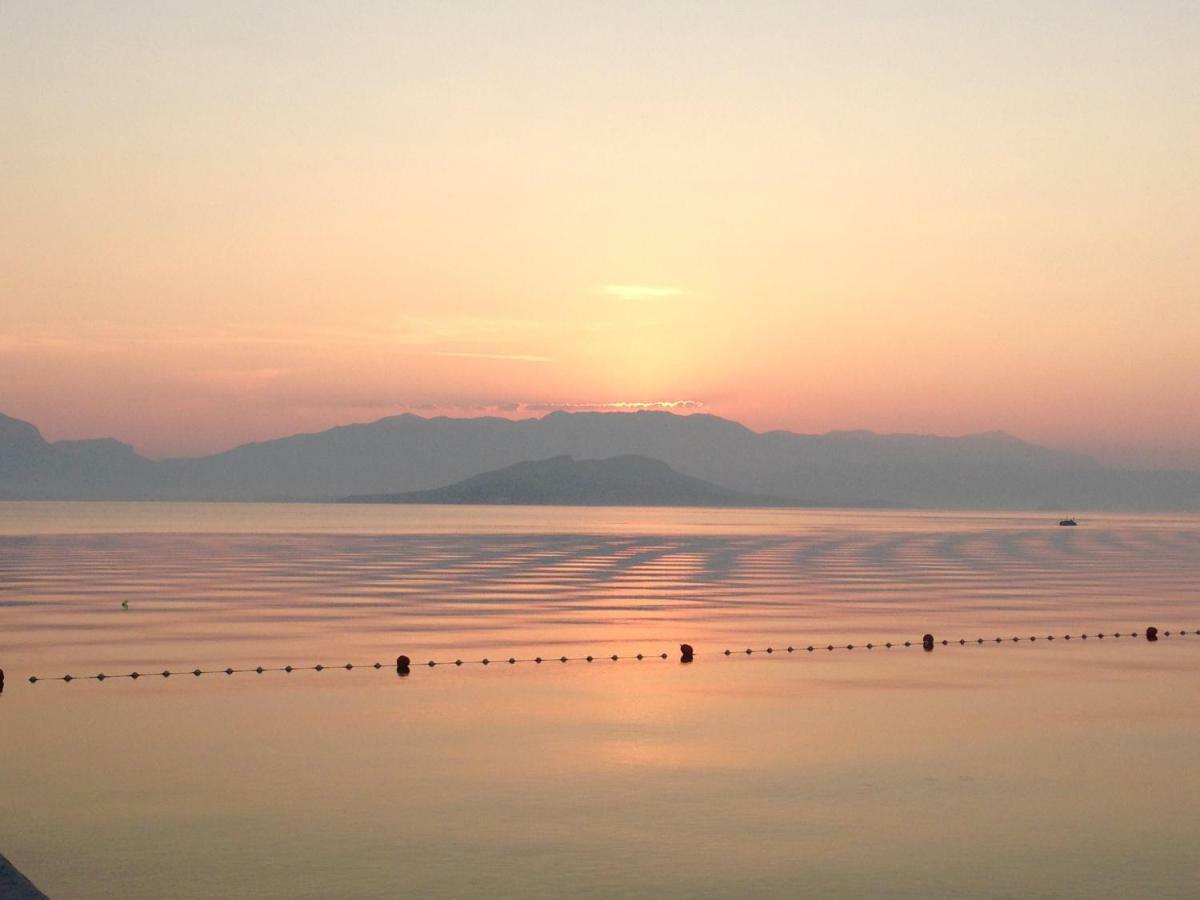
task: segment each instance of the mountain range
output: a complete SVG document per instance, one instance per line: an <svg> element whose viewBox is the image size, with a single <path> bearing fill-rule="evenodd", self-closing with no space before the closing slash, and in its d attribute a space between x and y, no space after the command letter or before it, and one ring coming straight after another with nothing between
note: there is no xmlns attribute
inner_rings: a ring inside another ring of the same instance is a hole
<svg viewBox="0 0 1200 900"><path fill-rule="evenodd" d="M305 500L332 500L353 495L399 493L439 488L498 468L565 455L584 460L636 455L661 461L681 474L736 492L780 498L804 505L889 505L915 507L1039 509L1074 512L1091 509L1200 511L1200 472L1123 470L1104 466L1085 455L1038 446L1000 432L954 437L848 431L811 435L783 431L755 432L738 423L711 415L644 411L633 413L556 412L529 419L422 417L408 414L261 442L202 457L151 460L113 439L47 442L33 424L0 415L0 499Z"/></svg>

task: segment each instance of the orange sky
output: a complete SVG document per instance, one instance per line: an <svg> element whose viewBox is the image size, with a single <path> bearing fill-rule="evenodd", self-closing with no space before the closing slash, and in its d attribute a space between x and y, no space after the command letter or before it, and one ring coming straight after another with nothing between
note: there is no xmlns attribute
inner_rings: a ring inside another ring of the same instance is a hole
<svg viewBox="0 0 1200 900"><path fill-rule="evenodd" d="M72 5L14 2L0 9L0 170L0 411L34 421L52 438L114 435L153 455L185 454L397 412L530 415L559 406L678 401L764 429L962 432L997 429L1123 463L1200 468L1200 255L1200 10L1187 3L933 4L673 3L607 4L584 12L570 4L362 4L345 13L323 4Z"/></svg>

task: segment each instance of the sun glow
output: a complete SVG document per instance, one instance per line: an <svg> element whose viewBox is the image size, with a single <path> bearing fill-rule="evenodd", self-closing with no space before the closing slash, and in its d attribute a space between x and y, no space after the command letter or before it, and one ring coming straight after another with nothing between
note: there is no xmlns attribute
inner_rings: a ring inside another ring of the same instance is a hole
<svg viewBox="0 0 1200 900"><path fill-rule="evenodd" d="M837 5L759 4L754 14L709 15L672 3L643 18L612 5L584 18L565 3L529 19L518 4L493 4L486 13L452 4L388 4L346 17L257 3L232 20L216 4L79 6L64 16L50 4L7 4L0 34L0 100L5 112L0 258L0 411L40 424L53 439L114 435L153 455L197 453L408 408L483 410L578 398L635 404L691 401L759 429L861 428L948 433L1002 429L1034 441L1099 453L1108 461L1197 468L1200 455L1200 395L1194 356L1200 337L1195 103L1179 86L1198 83L1196 17L1157 13L1153 4L1092 4L1084 30L1076 4L1039 4L1037 18L1004 15L1001 5L960 4L928 19L897 7L863 16Z"/></svg>

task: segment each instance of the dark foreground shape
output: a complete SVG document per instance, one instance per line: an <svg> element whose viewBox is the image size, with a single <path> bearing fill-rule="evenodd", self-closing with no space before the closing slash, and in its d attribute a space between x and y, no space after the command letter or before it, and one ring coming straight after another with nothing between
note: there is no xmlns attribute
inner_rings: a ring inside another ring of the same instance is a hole
<svg viewBox="0 0 1200 900"><path fill-rule="evenodd" d="M683 663L689 663L693 661L694 648L689 644L680 644L680 651L681 655L680 660Z"/></svg>
<svg viewBox="0 0 1200 900"><path fill-rule="evenodd" d="M934 646L934 635L926 633L923 637L922 641L924 650L927 651L932 651Z"/></svg>
<svg viewBox="0 0 1200 900"><path fill-rule="evenodd" d="M2 693L4 688L4 673L3 669L0 669L0 693Z"/></svg>
<svg viewBox="0 0 1200 900"><path fill-rule="evenodd" d="M7 859L0 855L0 896L8 900L48 900L45 894L40 891L26 878L9 863Z"/></svg>
<svg viewBox="0 0 1200 900"><path fill-rule="evenodd" d="M397 657L396 663L397 675L408 675L410 671L410 658L404 654Z"/></svg>
<svg viewBox="0 0 1200 900"><path fill-rule="evenodd" d="M1158 641L1158 628L1151 626L1146 629L1145 637L1147 641Z"/></svg>

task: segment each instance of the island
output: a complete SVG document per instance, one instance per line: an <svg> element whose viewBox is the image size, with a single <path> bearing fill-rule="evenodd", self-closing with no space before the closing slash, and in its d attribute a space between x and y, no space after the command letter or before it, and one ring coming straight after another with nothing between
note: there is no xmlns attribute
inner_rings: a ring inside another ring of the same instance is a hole
<svg viewBox="0 0 1200 900"><path fill-rule="evenodd" d="M358 495L341 498L340 502L364 503L504 505L662 506L773 507L799 506L796 501L731 490L704 480L680 473L664 462L646 456L630 454L603 459L577 460L568 455L558 455L548 459L523 462L479 474L443 487L405 492Z"/></svg>

